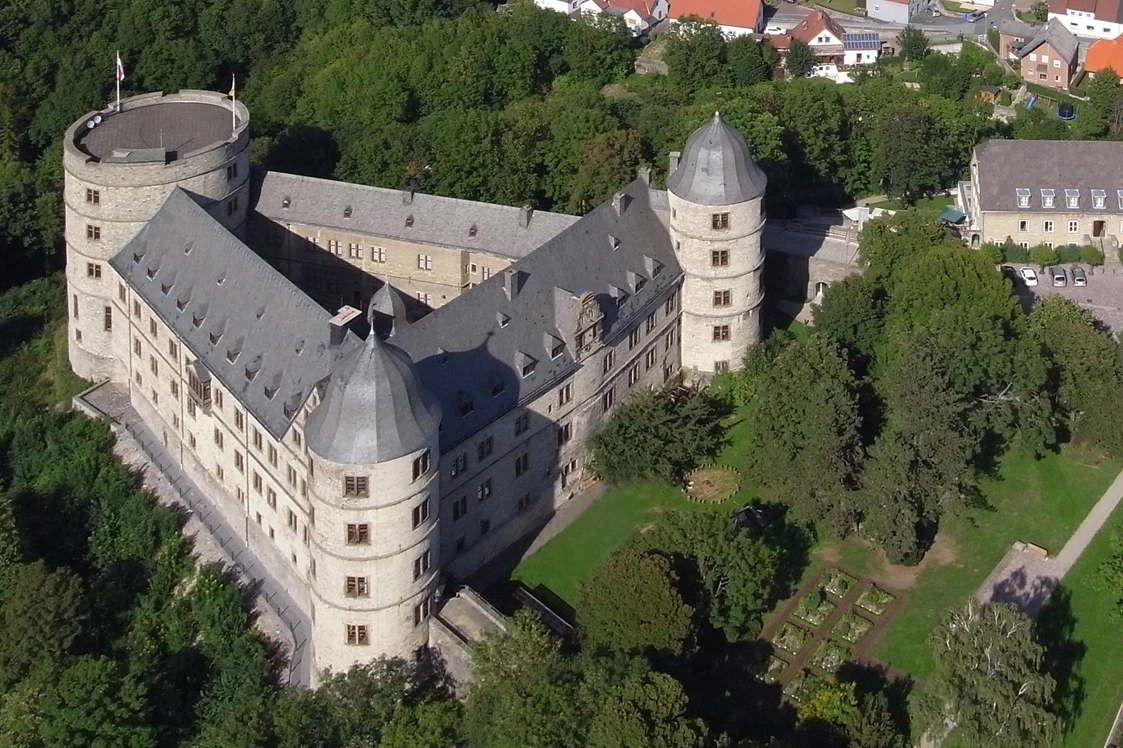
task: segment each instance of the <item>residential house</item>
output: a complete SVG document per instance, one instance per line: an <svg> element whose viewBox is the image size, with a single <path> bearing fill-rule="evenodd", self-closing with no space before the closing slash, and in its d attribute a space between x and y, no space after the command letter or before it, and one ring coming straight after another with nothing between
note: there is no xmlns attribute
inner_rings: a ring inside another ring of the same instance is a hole
<svg viewBox="0 0 1123 748"><path fill-rule="evenodd" d="M669 10L669 0L583 0L578 6L579 12L592 14L605 13L620 16L633 35L639 35L646 32L653 26L667 17Z"/></svg>
<svg viewBox="0 0 1123 748"><path fill-rule="evenodd" d="M1119 74L1123 74L1123 34L1111 40L1104 39L1093 42L1088 51L1084 64L1084 70L1093 75L1100 71L1110 69Z"/></svg>
<svg viewBox="0 0 1123 748"><path fill-rule="evenodd" d="M970 180L958 183L957 206L966 216L963 226L965 236L973 247L988 242L1002 243L1009 240L1026 247L1042 244L1053 246L1065 244L1111 246L1123 235L1123 186L1118 167L1123 160L1123 142L1095 141L1056 141L990 140L975 147L970 168Z"/></svg>
<svg viewBox="0 0 1123 748"><path fill-rule="evenodd" d="M851 81L848 69L854 66L876 63L881 50L882 42L879 35L872 32L846 33L836 21L820 9L807 16L790 30L788 34L770 36L769 40L773 47L785 57L792 41L797 39L809 45L815 56L816 63L811 73L812 77L827 77L839 83Z"/></svg>
<svg viewBox="0 0 1123 748"><path fill-rule="evenodd" d="M1057 18L1072 32L1078 36L1107 39L1113 39L1123 33L1123 2L1119 0L1049 0L1049 19Z"/></svg>
<svg viewBox="0 0 1123 748"><path fill-rule="evenodd" d="M1078 62L1079 41L1058 19L1050 19L1047 25L1021 49L1019 56L1021 77L1027 81L1051 88L1062 90L1067 89Z"/></svg>
<svg viewBox="0 0 1123 748"><path fill-rule="evenodd" d="M927 4L927 0L866 0L867 14L870 18L889 22L906 24L923 11Z"/></svg>
<svg viewBox="0 0 1123 748"><path fill-rule="evenodd" d="M999 34L999 47L997 51L1001 58L1011 61L1016 61L1025 45L1030 41L1042 30L1043 26L1030 24L1014 18L1010 19L999 19L997 27Z"/></svg>
<svg viewBox="0 0 1123 748"><path fill-rule="evenodd" d="M675 0L669 11L668 17L672 23L681 23L693 17L716 23L727 37L731 38L748 34L760 33L764 23L763 4L761 0Z"/></svg>
<svg viewBox="0 0 1123 748"><path fill-rule="evenodd" d="M576 12L581 4L581 0L534 0L535 4L539 7L569 15Z"/></svg>

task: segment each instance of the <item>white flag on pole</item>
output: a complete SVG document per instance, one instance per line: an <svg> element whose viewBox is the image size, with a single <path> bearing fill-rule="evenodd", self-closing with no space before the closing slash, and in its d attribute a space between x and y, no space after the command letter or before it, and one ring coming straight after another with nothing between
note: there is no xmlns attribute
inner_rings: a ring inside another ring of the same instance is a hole
<svg viewBox="0 0 1123 748"><path fill-rule="evenodd" d="M125 74L123 64L118 52L116 58L116 62L115 79L119 82L125 80Z"/></svg>

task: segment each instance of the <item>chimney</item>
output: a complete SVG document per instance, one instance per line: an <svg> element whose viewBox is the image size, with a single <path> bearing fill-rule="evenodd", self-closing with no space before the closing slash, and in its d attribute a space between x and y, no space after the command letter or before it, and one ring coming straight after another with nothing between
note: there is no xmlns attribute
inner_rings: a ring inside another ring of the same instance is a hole
<svg viewBox="0 0 1123 748"><path fill-rule="evenodd" d="M525 205L520 209L519 228L528 228L530 222L533 214L533 207L529 205Z"/></svg>
<svg viewBox="0 0 1123 748"><path fill-rule="evenodd" d="M612 203L615 210L618 215L622 215L626 209L630 198L624 192L620 191L615 193L612 199Z"/></svg>
<svg viewBox="0 0 1123 748"><path fill-rule="evenodd" d="M519 271L512 268L508 268L504 270L504 277L503 281L505 294L509 300L514 300L517 296L521 289L523 274Z"/></svg>
<svg viewBox="0 0 1123 748"><path fill-rule="evenodd" d="M651 170L647 167L640 167L637 172L638 178L645 184L650 184Z"/></svg>
<svg viewBox="0 0 1123 748"><path fill-rule="evenodd" d="M412 189L407 191L403 191L402 196L403 205L410 206L412 203L414 192Z"/></svg>
<svg viewBox="0 0 1123 748"><path fill-rule="evenodd" d="M669 154L669 166L668 177L674 173L677 170L681 156L681 152L675 151Z"/></svg>
<svg viewBox="0 0 1123 748"><path fill-rule="evenodd" d="M350 306L342 306L337 313L329 322L330 330L330 337L329 344L333 347L338 347L344 341L347 332L355 322L362 317L360 310Z"/></svg>

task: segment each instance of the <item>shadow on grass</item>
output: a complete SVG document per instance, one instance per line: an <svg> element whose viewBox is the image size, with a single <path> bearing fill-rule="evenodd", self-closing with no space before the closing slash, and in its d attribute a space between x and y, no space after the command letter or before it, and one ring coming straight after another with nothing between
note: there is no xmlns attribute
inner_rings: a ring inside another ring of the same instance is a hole
<svg viewBox="0 0 1123 748"><path fill-rule="evenodd" d="M915 684L911 679L899 677L892 674L883 666L860 662L847 662L842 665L836 674L838 682L851 682L855 684L855 692L860 696L870 695L878 693L884 694L887 700L889 711L898 735L911 735L909 708L909 699Z"/></svg>
<svg viewBox="0 0 1123 748"><path fill-rule="evenodd" d="M1053 711L1061 720L1067 732L1082 712L1086 694L1085 680L1076 672L1087 652L1087 646L1082 642L1073 639L1076 620L1072 610L1070 590L1060 584L1042 608L1037 620L1036 630L1038 638L1045 650L1042 666L1053 678L1056 684L1053 702Z"/></svg>

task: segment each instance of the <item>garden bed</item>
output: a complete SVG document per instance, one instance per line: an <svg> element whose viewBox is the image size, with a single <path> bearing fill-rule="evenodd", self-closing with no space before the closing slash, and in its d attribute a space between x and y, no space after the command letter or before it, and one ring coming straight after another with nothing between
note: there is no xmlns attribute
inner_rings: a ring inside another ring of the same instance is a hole
<svg viewBox="0 0 1123 748"><path fill-rule="evenodd" d="M856 578L837 569L830 569L824 573L820 583L821 587L827 592L839 598L845 597L848 592L856 585L858 580Z"/></svg>
<svg viewBox="0 0 1123 748"><path fill-rule="evenodd" d="M788 665L786 661L774 655L769 659L768 667L762 678L765 683L772 683L777 682Z"/></svg>
<svg viewBox="0 0 1123 748"><path fill-rule="evenodd" d="M822 591L817 590L803 597L799 602L792 613L797 617L813 626L819 626L828 618L835 609L835 605L826 598Z"/></svg>
<svg viewBox="0 0 1123 748"><path fill-rule="evenodd" d="M811 635L803 629L791 623L785 623L776 633L772 639L772 643L780 649L793 655L797 655L809 639Z"/></svg>
<svg viewBox="0 0 1123 748"><path fill-rule="evenodd" d="M832 674L836 672L842 664L849 660L849 650L839 644L824 640L816 650L810 661L811 665Z"/></svg>
<svg viewBox="0 0 1123 748"><path fill-rule="evenodd" d="M800 670L792 679L783 690L784 696L796 703L801 703L821 686L822 680L811 672L804 670Z"/></svg>
<svg viewBox="0 0 1123 748"><path fill-rule="evenodd" d="M856 604L860 607L876 615L880 615L884 613L896 598L895 596L875 586L870 586L859 598Z"/></svg>
<svg viewBox="0 0 1123 748"><path fill-rule="evenodd" d="M847 642L852 645L858 644L874 626L872 622L848 610L832 629L832 635Z"/></svg>

